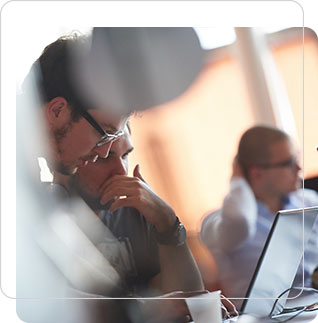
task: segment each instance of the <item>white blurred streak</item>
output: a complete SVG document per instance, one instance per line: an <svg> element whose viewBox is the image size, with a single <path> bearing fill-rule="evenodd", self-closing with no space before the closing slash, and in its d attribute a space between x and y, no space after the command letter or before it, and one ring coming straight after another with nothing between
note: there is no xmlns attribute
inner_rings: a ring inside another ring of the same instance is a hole
<svg viewBox="0 0 318 323"><path fill-rule="evenodd" d="M118 275L108 262L77 225L71 215L75 216L67 205L64 205L59 197L48 194L44 188L46 184L40 182L38 164L38 156L44 156L50 158L48 140L42 118L42 109L38 95L34 87L34 79L38 75L32 75L31 79L26 84L26 92L19 94L17 101L17 151L16 210L16 264L11 269L16 279L16 286L11 286L11 297L17 296L17 313L22 320L28 322L55 322L68 321L82 323L92 321L98 311L102 312L106 304L99 301L69 300L62 298L101 298L96 292L103 292L104 296L118 283ZM80 288L91 291L96 290L95 294L84 293ZM2 279L8 278L4 275Z"/></svg>
<svg viewBox="0 0 318 323"><path fill-rule="evenodd" d="M237 44L244 74L246 76L248 88L255 116L256 123L266 124L277 127L287 132L293 138L297 139L297 131L288 96L281 77L278 71L263 32L259 29L255 28L236 28L237 39Z"/></svg>
<svg viewBox="0 0 318 323"><path fill-rule="evenodd" d="M20 266L18 276L22 278L18 282L18 297L67 297L67 281L80 290L97 294L108 295L118 284L119 276L103 255L102 255L74 221L78 218L90 217L98 220L96 216L84 203L80 205L76 202L76 211L62 201L59 192L51 192L43 190L45 184L40 183L38 172L38 156L49 156L48 144L39 111L42 108L31 79L26 85L26 92L19 99L18 108L19 120L18 124L17 159L17 216L18 244L17 261ZM32 288L33 282L41 276L46 285L36 288ZM65 277L63 278L55 273L57 267ZM45 255L41 254L34 243L35 240ZM96 230L87 226L86 231L91 229L91 233ZM46 255L51 259L51 264L46 257ZM29 284L24 284L26 279ZM32 261L28 262L29 256Z"/></svg>
<svg viewBox="0 0 318 323"><path fill-rule="evenodd" d="M229 45L235 42L236 38L236 34L235 33L234 28L230 27L216 28L200 27L202 28L194 28L194 29L198 36L200 41L201 47L206 50L208 50L224 46Z"/></svg>
<svg viewBox="0 0 318 323"><path fill-rule="evenodd" d="M25 85L25 92L19 95L17 101L17 189L16 193L17 199L17 210L16 214L17 222L17 298L22 297L28 298L56 294L55 288L59 290L61 280L56 277L50 281L48 279L51 267L36 246L33 239L38 227L44 221L52 206L52 202L47 200L40 184L37 157L43 155L49 156L43 122L41 118L41 104L34 85L34 79L38 75L31 75L31 77ZM47 283L51 286L37 283L42 281ZM55 291L50 290L53 287Z"/></svg>
<svg viewBox="0 0 318 323"><path fill-rule="evenodd" d="M40 169L40 176L41 182L52 182L53 180L53 176L48 167L45 158L39 156L38 161Z"/></svg>
<svg viewBox="0 0 318 323"><path fill-rule="evenodd" d="M51 215L48 220L48 225L38 229L38 233L36 239L40 246L60 270L70 283L76 288L86 292L104 295L110 295L119 284L119 276L107 260L88 238L71 218L72 215L66 213L62 209Z"/></svg>
<svg viewBox="0 0 318 323"><path fill-rule="evenodd" d="M31 288L34 282L34 272L42 268L41 259L34 248L32 238L32 231L37 225L39 220L44 217L47 211L43 206L44 199L43 194L39 185L39 173L37 161L37 157L42 153L49 155L45 144L47 140L45 136L44 128L39 114L40 104L39 98L35 90L33 82L27 84L28 91L17 96L17 131L16 152L17 156L16 161L16 242L16 265L10 270L14 271L17 270L16 278L17 288L13 290L16 297L31 297L42 292L34 292L36 289ZM30 264L37 266L35 271ZM38 278L40 274L35 275Z"/></svg>
<svg viewBox="0 0 318 323"><path fill-rule="evenodd" d="M135 110L143 110L167 102L181 95L192 83L198 75L202 67L204 53L201 47L197 36L192 28L94 28L91 49L88 54L75 48L74 55L76 62L73 71L80 92L91 105L103 109L113 109L112 111L126 115ZM78 56L79 51L85 55Z"/></svg>
<svg viewBox="0 0 318 323"><path fill-rule="evenodd" d="M17 96L17 131L18 135L17 142L17 150L24 154L21 157L21 161L17 167L22 169L24 168L26 172L30 169L37 179L38 177L38 167L37 158L40 156L46 156L46 158L50 158L51 153L49 147L46 126L42 117L42 106L41 99L37 90L35 80L41 77L39 70L39 68L35 68L33 73L30 73L28 77L25 80L23 86L23 90L20 95ZM27 165L23 163L27 161Z"/></svg>

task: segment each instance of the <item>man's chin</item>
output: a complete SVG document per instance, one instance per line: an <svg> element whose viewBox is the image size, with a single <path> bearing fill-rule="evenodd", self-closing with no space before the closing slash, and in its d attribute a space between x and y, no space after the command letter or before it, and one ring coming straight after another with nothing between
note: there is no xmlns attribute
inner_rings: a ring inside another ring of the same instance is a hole
<svg viewBox="0 0 318 323"><path fill-rule="evenodd" d="M71 174L69 175L73 175L78 171L78 167L74 167L76 168L71 168L69 172Z"/></svg>
<svg viewBox="0 0 318 323"><path fill-rule="evenodd" d="M56 167L56 171L64 175L69 176L74 175L77 171L79 167L77 166L69 166L64 164L60 164Z"/></svg>
<svg viewBox="0 0 318 323"><path fill-rule="evenodd" d="M299 189L303 187L303 183L301 179L297 180L297 182L295 184L296 190Z"/></svg>
<svg viewBox="0 0 318 323"><path fill-rule="evenodd" d="M296 181L298 182L294 183L294 186L293 184L291 189L290 192L297 191L297 190L302 188L302 183L301 181Z"/></svg>

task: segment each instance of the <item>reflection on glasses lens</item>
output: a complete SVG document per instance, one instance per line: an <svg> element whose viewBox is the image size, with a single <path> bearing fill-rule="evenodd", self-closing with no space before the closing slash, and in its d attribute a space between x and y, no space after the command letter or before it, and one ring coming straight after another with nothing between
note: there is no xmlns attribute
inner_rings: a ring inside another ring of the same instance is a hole
<svg viewBox="0 0 318 323"><path fill-rule="evenodd" d="M101 140L97 142L96 146L98 146L99 147L116 140L121 137L124 133L123 129L116 134L109 134L105 133L105 134Z"/></svg>

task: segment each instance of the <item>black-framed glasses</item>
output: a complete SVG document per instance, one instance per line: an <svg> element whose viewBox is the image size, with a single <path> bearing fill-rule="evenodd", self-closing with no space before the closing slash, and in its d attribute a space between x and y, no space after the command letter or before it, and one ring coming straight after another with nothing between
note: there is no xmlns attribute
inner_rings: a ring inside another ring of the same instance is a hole
<svg viewBox="0 0 318 323"><path fill-rule="evenodd" d="M258 166L265 169L278 168L282 168L287 167L297 169L295 168L299 168L300 169L298 160L294 158L290 158L290 159L280 162L276 163L269 163L259 164Z"/></svg>
<svg viewBox="0 0 318 323"><path fill-rule="evenodd" d="M104 131L100 125L97 122L87 111L83 110L80 111L81 116L87 120L101 135L102 136L100 140L96 143L96 146L99 147L104 145L112 141L114 141L121 137L124 133L123 129L114 134L110 134Z"/></svg>

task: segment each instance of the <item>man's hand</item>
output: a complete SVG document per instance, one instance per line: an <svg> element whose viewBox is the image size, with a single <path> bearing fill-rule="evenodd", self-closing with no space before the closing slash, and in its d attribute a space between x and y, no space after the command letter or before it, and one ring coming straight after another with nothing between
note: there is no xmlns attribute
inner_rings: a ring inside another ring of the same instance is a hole
<svg viewBox="0 0 318 323"><path fill-rule="evenodd" d="M236 156L233 161L232 166L232 178L235 177L244 177L243 171L241 166L238 160L237 156Z"/></svg>
<svg viewBox="0 0 318 323"><path fill-rule="evenodd" d="M114 211L119 208L124 207L134 207L145 217L147 221L155 226L158 232L166 232L173 226L176 220L175 214L171 207L156 194L151 189L140 174L139 165L137 165L133 171L134 176L130 177L125 175L115 175L104 183L100 188L101 198L100 203L104 205L108 202L114 200L109 209L109 210Z"/></svg>
<svg viewBox="0 0 318 323"><path fill-rule="evenodd" d="M221 297L222 309L222 314L223 318L227 319L228 318L235 317L239 315L238 311L237 311L235 306L231 301L221 294L220 299Z"/></svg>

